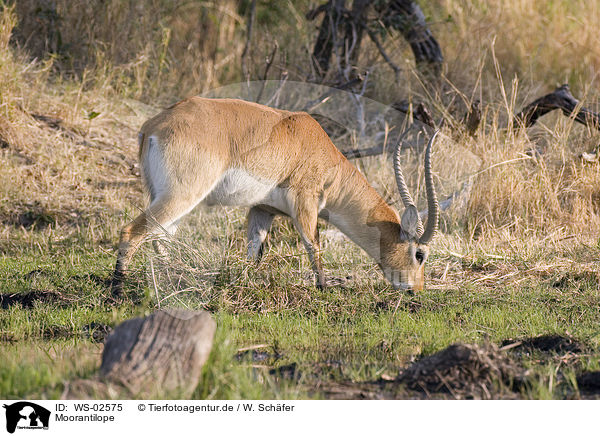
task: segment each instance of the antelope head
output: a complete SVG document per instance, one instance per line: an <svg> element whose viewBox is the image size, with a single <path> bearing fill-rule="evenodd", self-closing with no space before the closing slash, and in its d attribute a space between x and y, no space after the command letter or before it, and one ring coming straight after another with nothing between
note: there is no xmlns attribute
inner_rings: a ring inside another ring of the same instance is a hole
<svg viewBox="0 0 600 436"><path fill-rule="evenodd" d="M393 226L387 237L381 237L381 257L380 266L386 278L397 289L403 289L419 291L423 289L424 283L424 267L429 254L429 244L437 231L439 215L439 207L431 170L431 149L438 132L436 132L429 141L426 150L424 168L428 208L428 217L425 229L407 187L400 164L400 143L397 148L394 155L394 171L397 185L405 209L400 221L400 226Z"/></svg>

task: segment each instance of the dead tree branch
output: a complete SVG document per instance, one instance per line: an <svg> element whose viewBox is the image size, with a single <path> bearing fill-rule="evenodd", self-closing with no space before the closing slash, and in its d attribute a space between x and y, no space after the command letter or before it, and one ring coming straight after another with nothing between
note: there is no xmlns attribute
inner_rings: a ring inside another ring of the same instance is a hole
<svg viewBox="0 0 600 436"><path fill-rule="evenodd" d="M401 100L403 101L393 103L391 106L392 108L408 115L412 115L413 119L418 121L434 129L438 129L429 110L422 103L412 106L410 102L406 100Z"/></svg>
<svg viewBox="0 0 600 436"><path fill-rule="evenodd" d="M522 126L526 128L535 124L540 117L556 109L560 109L565 116L572 117L578 122L587 126L591 126L600 130L600 115L589 110L581 106L579 101L571 94L568 84L564 84L551 93L539 98L528 105L519 113L514 118L513 123L515 127Z"/></svg>
<svg viewBox="0 0 600 436"><path fill-rule="evenodd" d="M383 143L369 148L361 149L345 150L341 153L348 159L353 159L379 155L384 152L384 148Z"/></svg>
<svg viewBox="0 0 600 436"><path fill-rule="evenodd" d="M373 31L367 28L367 32L370 38L376 46L379 52L384 59L393 70L395 74L397 81L401 71L400 67L395 64L387 54L385 50L376 35Z"/></svg>
<svg viewBox="0 0 600 436"><path fill-rule="evenodd" d="M276 41L274 47L269 57L267 56L265 69L261 83L261 87L258 94L256 98L256 103L260 103L261 98L265 88L268 75L268 73L274 61L278 48L278 44Z"/></svg>

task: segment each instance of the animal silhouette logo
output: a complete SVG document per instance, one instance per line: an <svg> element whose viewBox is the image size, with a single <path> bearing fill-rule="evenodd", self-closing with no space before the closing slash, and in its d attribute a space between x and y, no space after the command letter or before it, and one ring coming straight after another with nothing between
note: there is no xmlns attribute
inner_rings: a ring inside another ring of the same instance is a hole
<svg viewBox="0 0 600 436"><path fill-rule="evenodd" d="M6 428L9 433L14 433L17 428L22 429L48 429L51 412L43 407L31 402L23 401L3 406L6 410Z"/></svg>

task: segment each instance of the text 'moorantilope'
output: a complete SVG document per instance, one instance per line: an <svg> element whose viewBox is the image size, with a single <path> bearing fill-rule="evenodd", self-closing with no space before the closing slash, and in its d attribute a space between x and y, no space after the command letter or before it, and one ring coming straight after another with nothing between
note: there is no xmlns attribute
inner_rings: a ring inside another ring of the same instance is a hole
<svg viewBox="0 0 600 436"><path fill-rule="evenodd" d="M143 124L139 136L139 159L144 184L150 195L150 205L142 214L122 229L117 262L113 282L113 293L119 295L125 272L140 244L150 236L159 234L163 229L174 232L180 219L199 204L249 207L248 222L248 256L259 260L265 238L275 215L279 214L291 217L306 247L319 287L326 284L319 252L318 217L326 218L375 259L389 281L397 288L421 290L424 283L424 264L428 255L428 245L437 229L439 210L431 172L431 151L434 135L427 146L425 160L425 178L429 212L427 226L424 231L416 208L406 186L400 167L398 148L393 159L397 184L406 209L401 218L369 184L362 174L341 154L321 127L311 116L302 112L290 112L240 100L191 97L171 106Z"/></svg>

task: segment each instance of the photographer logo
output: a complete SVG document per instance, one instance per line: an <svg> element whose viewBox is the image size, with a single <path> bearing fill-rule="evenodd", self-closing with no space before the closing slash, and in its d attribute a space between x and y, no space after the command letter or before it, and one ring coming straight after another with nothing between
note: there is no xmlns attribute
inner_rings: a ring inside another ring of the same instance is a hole
<svg viewBox="0 0 600 436"><path fill-rule="evenodd" d="M10 434L14 433L16 429L48 429L51 412L45 408L34 403L25 401L21 401L8 405L4 405L6 416L6 429Z"/></svg>

